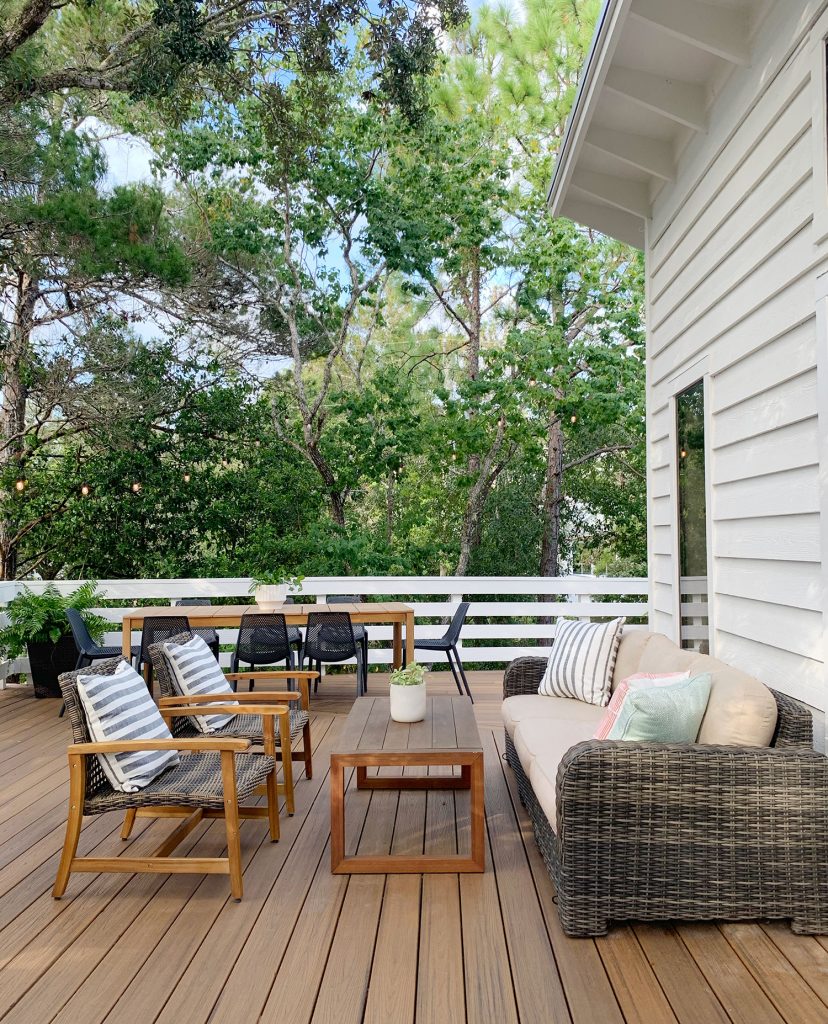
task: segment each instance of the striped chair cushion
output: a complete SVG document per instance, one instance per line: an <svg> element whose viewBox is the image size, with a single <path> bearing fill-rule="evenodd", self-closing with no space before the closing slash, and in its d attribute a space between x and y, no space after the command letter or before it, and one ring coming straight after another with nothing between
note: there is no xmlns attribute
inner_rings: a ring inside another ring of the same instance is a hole
<svg viewBox="0 0 828 1024"><path fill-rule="evenodd" d="M538 690L541 695L572 698L604 707L609 700L612 676L624 621L623 617L604 623L594 623L581 620L558 619L553 648Z"/></svg>
<svg viewBox="0 0 828 1024"><path fill-rule="evenodd" d="M165 642L164 650L172 669L173 684L177 692L184 697L211 694L228 694L227 704L238 704L232 699L233 690L207 644L202 637L195 635L184 643ZM220 714L216 715L194 716L189 720L200 731L210 735L234 720L234 715Z"/></svg>
<svg viewBox="0 0 828 1024"><path fill-rule="evenodd" d="M143 679L127 662L121 661L113 675L80 675L77 679L77 689L92 740L100 742L118 740L149 739L171 739L172 735L154 702ZM108 780L115 790L127 793L136 792L147 786L166 769L179 763L178 753L174 751L150 751L141 751L96 755Z"/></svg>

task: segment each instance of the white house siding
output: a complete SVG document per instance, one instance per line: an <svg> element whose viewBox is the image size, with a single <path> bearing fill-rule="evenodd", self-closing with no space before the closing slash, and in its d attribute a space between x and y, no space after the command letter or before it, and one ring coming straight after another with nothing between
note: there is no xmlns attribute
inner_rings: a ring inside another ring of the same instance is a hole
<svg viewBox="0 0 828 1024"><path fill-rule="evenodd" d="M774 3L755 34L750 67L735 69L710 110L710 133L696 135L680 158L677 179L658 195L648 233L648 468L653 627L678 637L676 477L673 395L706 376L711 649L715 654L823 711L826 705L821 553L817 379L816 278L828 265L828 244L817 242L813 222L814 201L828 202L828 194L816 195L813 130L814 89L820 84L812 80L814 25L828 3Z"/></svg>

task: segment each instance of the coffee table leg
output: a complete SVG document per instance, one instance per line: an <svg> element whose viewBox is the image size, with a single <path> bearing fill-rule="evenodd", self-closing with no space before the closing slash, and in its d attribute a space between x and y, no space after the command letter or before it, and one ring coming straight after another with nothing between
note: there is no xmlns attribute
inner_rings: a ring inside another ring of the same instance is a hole
<svg viewBox="0 0 828 1024"><path fill-rule="evenodd" d="M331 872L336 873L339 866L344 859L345 853L344 785L344 766L335 755L332 755L330 773L331 813Z"/></svg>
<svg viewBox="0 0 828 1024"><path fill-rule="evenodd" d="M485 871L485 844L484 839L485 817L484 790L484 766L483 753L476 755L471 767L471 781L470 804L471 859L479 871Z"/></svg>

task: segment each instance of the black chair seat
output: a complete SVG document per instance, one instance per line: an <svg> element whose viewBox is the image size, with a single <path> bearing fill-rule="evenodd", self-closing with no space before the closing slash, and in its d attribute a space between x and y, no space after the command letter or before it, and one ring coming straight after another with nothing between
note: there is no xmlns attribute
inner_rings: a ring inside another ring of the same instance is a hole
<svg viewBox="0 0 828 1024"><path fill-rule="evenodd" d="M450 650L452 646L451 642L440 637L435 639L415 639L414 645L415 649L439 651L445 651Z"/></svg>
<svg viewBox="0 0 828 1024"><path fill-rule="evenodd" d="M96 659L101 659L122 656L122 648L120 645L106 646L95 645L94 648L90 648L82 652L86 657ZM134 659L138 657L140 653L140 645L135 645L131 647L131 658Z"/></svg>

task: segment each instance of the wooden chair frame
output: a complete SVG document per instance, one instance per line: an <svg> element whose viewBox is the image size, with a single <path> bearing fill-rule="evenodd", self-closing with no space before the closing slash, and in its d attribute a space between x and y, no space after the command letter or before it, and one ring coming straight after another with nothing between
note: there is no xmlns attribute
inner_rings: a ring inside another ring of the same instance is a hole
<svg viewBox="0 0 828 1024"><path fill-rule="evenodd" d="M71 872L225 873L230 876L231 895L236 902L242 900L243 888L239 819L267 819L271 842L280 837L278 795L284 793L288 807L293 805L292 764L288 707L284 706L246 703L244 708L212 702L203 697L192 699L201 703L210 703L210 707L170 706L160 709L166 720L181 716L217 714L253 714L262 716L265 753L272 757L275 750L275 718L279 719L280 740L288 755L283 761L284 785L277 784L275 759L264 786L256 789L267 796L266 806L239 806L234 754L249 751L252 744L249 739L208 737L189 739L112 741L71 744L68 750L70 781L69 810L65 840L53 892L54 899L64 894ZM87 758L102 753L116 753L136 750L177 750L183 752L220 752L224 809L200 808L178 805L141 806L127 810L120 838L129 839L137 816L157 818L180 817L185 819L151 855L138 858L122 857L77 857L77 850L83 819ZM174 849L206 818L224 818L227 842L227 857L172 857Z"/></svg>

